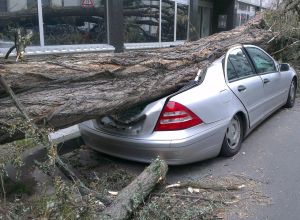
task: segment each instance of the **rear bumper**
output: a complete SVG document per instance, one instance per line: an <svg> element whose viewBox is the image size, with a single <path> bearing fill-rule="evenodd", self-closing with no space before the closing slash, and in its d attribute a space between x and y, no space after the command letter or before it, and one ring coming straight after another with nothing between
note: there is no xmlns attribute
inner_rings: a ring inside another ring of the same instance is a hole
<svg viewBox="0 0 300 220"><path fill-rule="evenodd" d="M172 138L168 140L156 140L149 138L133 138L125 137L109 134L95 128L91 120L83 123L79 126L82 137L86 145L100 152L126 159L142 162L150 162L158 156L167 161L168 164L174 165L185 164L203 160L217 156L219 154L227 126L228 122L224 121L213 123L206 127L206 129L201 128L198 133L192 136L182 137L181 135L180 139ZM166 132L166 138L170 137Z"/></svg>

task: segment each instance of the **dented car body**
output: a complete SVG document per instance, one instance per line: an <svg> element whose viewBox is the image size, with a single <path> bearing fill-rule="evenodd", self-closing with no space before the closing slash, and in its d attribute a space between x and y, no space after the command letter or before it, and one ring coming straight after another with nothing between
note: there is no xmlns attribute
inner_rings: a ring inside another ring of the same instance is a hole
<svg viewBox="0 0 300 220"><path fill-rule="evenodd" d="M282 106L290 107L294 106L297 84L296 71L287 64L279 64L262 49L252 45L238 45L233 47L223 56L214 62L205 71L200 71L194 81L176 93L151 103L127 116L107 116L80 124L80 130L85 143L93 149L110 155L141 162L149 162L158 156L173 165L190 163L203 160L221 155L228 156L233 156L239 151L243 138L249 134L257 125Z"/></svg>

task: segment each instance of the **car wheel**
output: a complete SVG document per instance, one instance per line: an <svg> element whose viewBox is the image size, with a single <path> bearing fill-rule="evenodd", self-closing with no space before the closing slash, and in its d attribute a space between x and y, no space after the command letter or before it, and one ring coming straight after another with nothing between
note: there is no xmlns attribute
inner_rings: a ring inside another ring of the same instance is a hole
<svg viewBox="0 0 300 220"><path fill-rule="evenodd" d="M293 107L295 103L296 93L296 81L294 80L292 80L289 91L289 93L287 101L285 105L286 108L291 108Z"/></svg>
<svg viewBox="0 0 300 220"><path fill-rule="evenodd" d="M231 120L227 128L225 136L223 142L220 154L227 157L233 156L238 153L239 149L240 151L242 141L243 133L243 127L241 122L241 118L237 115L235 115Z"/></svg>

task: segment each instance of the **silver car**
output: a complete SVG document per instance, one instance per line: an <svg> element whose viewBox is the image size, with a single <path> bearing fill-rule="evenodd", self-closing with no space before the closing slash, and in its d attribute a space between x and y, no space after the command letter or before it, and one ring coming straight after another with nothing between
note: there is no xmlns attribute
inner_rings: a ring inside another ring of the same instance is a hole
<svg viewBox="0 0 300 220"><path fill-rule="evenodd" d="M297 76L294 69L287 64L279 64L261 48L251 45L239 45L233 47L222 57L214 62L205 70L199 71L194 81L174 94L154 102L121 115L108 116L82 123L79 128L86 144L97 151L122 158L143 162L149 162L158 156L173 165L190 163L218 156L233 156L240 150L242 141L257 125L282 106L293 107L295 100L297 84Z"/></svg>

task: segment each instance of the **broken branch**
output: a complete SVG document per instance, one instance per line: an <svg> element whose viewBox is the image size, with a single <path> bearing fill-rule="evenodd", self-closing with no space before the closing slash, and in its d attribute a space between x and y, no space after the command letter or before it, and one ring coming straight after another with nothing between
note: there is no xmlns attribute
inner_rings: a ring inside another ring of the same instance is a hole
<svg viewBox="0 0 300 220"><path fill-rule="evenodd" d="M164 160L156 159L130 184L121 191L111 205L105 209L100 217L102 219L113 219L115 220L128 219L132 213L132 211L136 209L144 200L154 188L158 182L165 178L168 168L168 167Z"/></svg>

